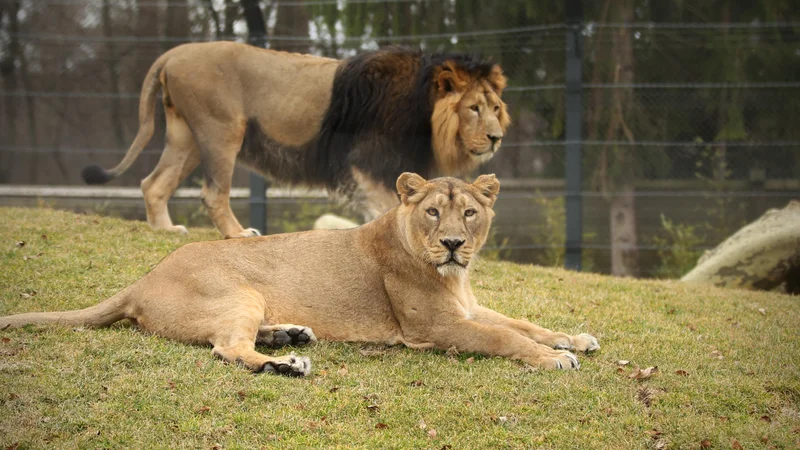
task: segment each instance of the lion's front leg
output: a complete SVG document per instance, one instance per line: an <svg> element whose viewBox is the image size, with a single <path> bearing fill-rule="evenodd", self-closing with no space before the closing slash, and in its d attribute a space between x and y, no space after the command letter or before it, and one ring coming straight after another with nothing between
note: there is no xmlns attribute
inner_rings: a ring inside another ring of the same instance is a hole
<svg viewBox="0 0 800 450"><path fill-rule="evenodd" d="M576 369L580 367L576 356L567 351L553 349L547 346L539 344L523 336L519 333L505 326L480 323L474 320L462 319L446 325L439 325L420 336L425 340L433 342L439 349L448 349L454 347L460 351L473 352L495 356L502 356L523 361L537 367L560 369Z"/></svg>
<svg viewBox="0 0 800 450"><path fill-rule="evenodd" d="M478 306L473 309L473 319L481 323L507 327L522 335L539 343L555 349L589 352L594 351L600 348L598 340L589 334L585 333L573 336L564 333L552 331L523 320L512 319L485 307Z"/></svg>

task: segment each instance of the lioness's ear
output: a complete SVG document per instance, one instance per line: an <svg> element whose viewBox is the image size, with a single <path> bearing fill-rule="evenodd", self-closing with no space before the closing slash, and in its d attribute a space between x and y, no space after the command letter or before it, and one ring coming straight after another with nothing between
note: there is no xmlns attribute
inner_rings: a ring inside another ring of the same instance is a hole
<svg viewBox="0 0 800 450"><path fill-rule="evenodd" d="M500 184L494 173L487 175L481 175L474 181L473 185L486 200L486 206L491 207L494 205L500 188ZM481 199L477 199L483 203L484 203Z"/></svg>
<svg viewBox="0 0 800 450"><path fill-rule="evenodd" d="M419 195L422 194L422 190L427 183L426 179L415 173L405 172L399 176L396 183L397 190L402 202L406 205L411 202L420 201Z"/></svg>

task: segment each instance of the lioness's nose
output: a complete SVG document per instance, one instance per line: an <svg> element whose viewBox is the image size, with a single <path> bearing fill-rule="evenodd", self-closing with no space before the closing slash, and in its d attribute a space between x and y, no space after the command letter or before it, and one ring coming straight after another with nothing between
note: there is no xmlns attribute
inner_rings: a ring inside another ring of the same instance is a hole
<svg viewBox="0 0 800 450"><path fill-rule="evenodd" d="M452 252L456 250L461 246L463 245L465 241L460 239L443 239L439 241L448 249Z"/></svg>
<svg viewBox="0 0 800 450"><path fill-rule="evenodd" d="M503 136L502 134L487 134L488 139L492 142L493 145L497 143Z"/></svg>

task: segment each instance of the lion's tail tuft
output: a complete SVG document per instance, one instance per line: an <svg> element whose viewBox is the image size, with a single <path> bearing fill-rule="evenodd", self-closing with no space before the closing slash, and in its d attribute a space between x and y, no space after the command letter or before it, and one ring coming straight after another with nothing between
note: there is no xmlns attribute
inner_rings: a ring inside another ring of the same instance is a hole
<svg viewBox="0 0 800 450"><path fill-rule="evenodd" d="M103 184L107 183L116 177L116 174L110 172L97 165L89 165L84 168L81 173L81 176L85 183L92 185Z"/></svg>
<svg viewBox="0 0 800 450"><path fill-rule="evenodd" d="M146 77L141 90L139 108L139 129L134 140L123 159L117 166L109 170L105 170L99 166L93 165L85 167L81 173L82 177L87 184L104 184L120 175L130 167L147 144L151 138L154 130L154 112L157 95L161 86L161 72L169 56L169 51L157 59L150 69Z"/></svg>

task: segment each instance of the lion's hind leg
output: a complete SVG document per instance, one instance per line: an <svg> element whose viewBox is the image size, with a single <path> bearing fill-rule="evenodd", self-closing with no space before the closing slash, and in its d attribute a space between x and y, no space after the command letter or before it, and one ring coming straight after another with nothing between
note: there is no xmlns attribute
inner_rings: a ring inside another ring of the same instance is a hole
<svg viewBox="0 0 800 450"><path fill-rule="evenodd" d="M198 165L200 161L200 156L193 137L185 121L177 115L173 108L165 108L167 122L166 145L159 161L153 172L140 183L145 201L147 220L150 226L156 230L176 231L183 233L188 232L184 226L173 224L168 211L167 203L182 180L186 178Z"/></svg>
<svg viewBox="0 0 800 450"><path fill-rule="evenodd" d="M256 343L269 346L273 348L279 348L287 345L298 346L318 342L311 328L292 324L279 324L277 325L263 325L259 327L258 333L256 339Z"/></svg>
<svg viewBox="0 0 800 450"><path fill-rule="evenodd" d="M300 377L309 375L311 371L311 363L308 357L297 356L293 354L284 356L275 357L271 357L255 351L255 343L252 341L241 341L227 346L214 346L211 354L227 362L240 364L254 372L272 373L291 376L296 376Z"/></svg>

